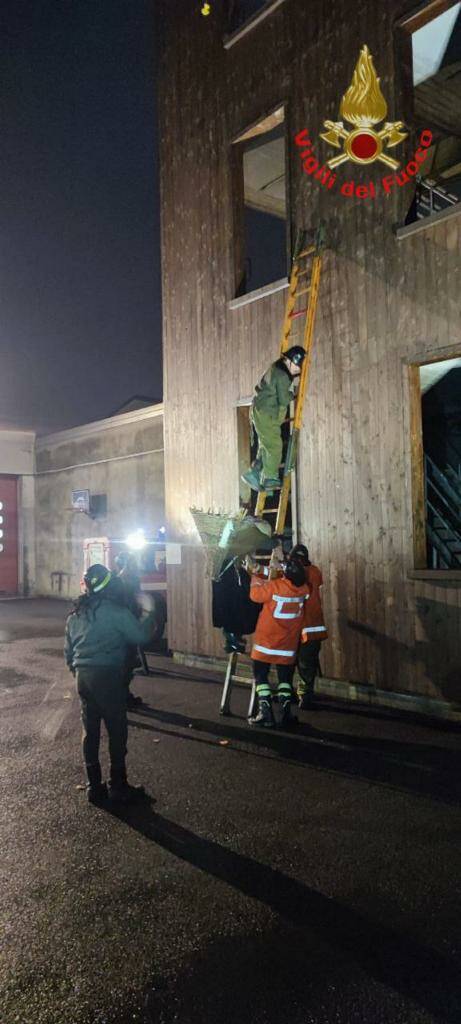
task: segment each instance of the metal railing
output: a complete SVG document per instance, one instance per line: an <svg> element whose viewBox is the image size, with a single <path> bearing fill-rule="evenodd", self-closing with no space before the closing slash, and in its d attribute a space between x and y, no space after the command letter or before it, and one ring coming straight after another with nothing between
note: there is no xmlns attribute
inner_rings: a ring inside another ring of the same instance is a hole
<svg viewBox="0 0 461 1024"><path fill-rule="evenodd" d="M431 179L427 179L417 176L416 181L417 185L416 194L416 211L417 219L421 219L425 217L430 216L460 202L459 197Z"/></svg>
<svg viewBox="0 0 461 1024"><path fill-rule="evenodd" d="M445 568L449 569L461 567L461 496L456 487L436 465L427 453L424 458L425 466L425 487L426 521L429 562L432 568Z"/></svg>

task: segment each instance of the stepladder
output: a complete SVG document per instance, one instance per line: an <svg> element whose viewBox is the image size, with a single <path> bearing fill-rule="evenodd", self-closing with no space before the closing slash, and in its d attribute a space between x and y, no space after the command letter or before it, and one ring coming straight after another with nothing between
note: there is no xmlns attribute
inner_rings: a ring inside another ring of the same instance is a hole
<svg viewBox="0 0 461 1024"><path fill-rule="evenodd" d="M220 708L220 714L224 716L231 716L231 702L232 690L235 683L248 683L249 679L245 676L239 675L238 670L239 659L246 656L240 654L233 652L229 655ZM249 703L247 717L252 717L256 707L256 686L253 678L251 681L251 690Z"/></svg>
<svg viewBox="0 0 461 1024"><path fill-rule="evenodd" d="M271 523L273 536L283 538L292 487L292 479L296 464L299 438L303 420L303 412L309 379L314 338L314 331L320 285L325 237L324 226L322 222L315 234L315 242L308 244L306 232L299 232L294 253L280 347L280 357L292 346L298 345L304 348L305 354L297 390L288 419L289 427L283 460L280 490L269 495L262 491L258 493L255 509L255 517L265 517ZM220 709L222 715L230 715L231 699L233 684L250 681L239 674L239 657L246 657L232 651L228 659ZM266 563L267 576L275 575L275 553L256 556L261 563ZM256 686L252 680L248 717L254 714L256 703Z"/></svg>

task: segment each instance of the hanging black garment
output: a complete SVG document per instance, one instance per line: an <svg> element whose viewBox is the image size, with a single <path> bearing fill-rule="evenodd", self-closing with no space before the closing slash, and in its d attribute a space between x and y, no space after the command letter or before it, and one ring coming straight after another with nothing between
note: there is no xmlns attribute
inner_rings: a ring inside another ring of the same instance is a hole
<svg viewBox="0 0 461 1024"><path fill-rule="evenodd" d="M224 562L221 572L221 579L212 581L212 618L213 626L241 636L253 634L261 607L261 606L250 600L250 576L246 570L228 562L228 568Z"/></svg>

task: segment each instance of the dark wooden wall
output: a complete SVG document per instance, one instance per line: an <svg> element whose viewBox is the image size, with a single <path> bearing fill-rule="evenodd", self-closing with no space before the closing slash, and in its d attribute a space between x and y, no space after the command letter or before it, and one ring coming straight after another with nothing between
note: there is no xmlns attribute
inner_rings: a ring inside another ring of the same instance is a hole
<svg viewBox="0 0 461 1024"><path fill-rule="evenodd" d="M326 152L318 137L325 117L338 118L340 98L350 82L361 44L366 42L373 53L389 108L389 119L398 119L401 82L393 26L397 19L414 8L409 2L362 0L290 0L226 52L222 46L222 4L215 3L213 17L201 18L197 2L164 5L164 44L160 103L165 393L165 442L167 515L172 536L182 542L182 565L169 567L169 640L173 650L209 654L220 652L220 639L211 628L209 583L204 576L204 559L189 511L190 506L231 510L238 508L237 401L252 393L255 382L277 354L285 300L284 291L237 309L228 309L235 287L234 207L231 139L285 100L290 134L308 126L318 152ZM461 686L460 612L461 580L413 580L407 575L414 566L411 479L408 360L450 351L461 342L459 309L461 216L398 243L392 230L410 201L409 187L372 201L356 200L323 189L304 175L294 143L289 143L292 226L314 227L321 216L326 220L329 246L321 289L313 363L299 458L300 539L308 544L325 577L324 600L331 640L324 646L324 673L337 678L371 682L384 688L458 699ZM338 174L366 182L380 172L349 165ZM398 150L404 164L416 149L415 133Z"/></svg>

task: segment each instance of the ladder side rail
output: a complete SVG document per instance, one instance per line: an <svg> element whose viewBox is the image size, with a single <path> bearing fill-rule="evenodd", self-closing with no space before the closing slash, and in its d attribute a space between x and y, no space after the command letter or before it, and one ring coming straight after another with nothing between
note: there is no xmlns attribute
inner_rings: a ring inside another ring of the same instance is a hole
<svg viewBox="0 0 461 1024"><path fill-rule="evenodd" d="M303 362L299 389L295 404L294 419L286 458L282 488L280 494L279 509L275 529L275 533L282 533L284 529L291 485L291 474L295 464L297 443L302 422L303 409L306 391L313 344L313 337L322 263L321 255L315 255L313 263L310 296L305 326L304 347L306 351L306 356Z"/></svg>
<svg viewBox="0 0 461 1024"><path fill-rule="evenodd" d="M306 319L304 341L304 347L306 351L306 356L303 363L299 388L296 404L293 430L300 430L302 423L304 401L307 388L312 352L315 321L318 299L322 261L322 256L315 256L312 275L311 292L308 311Z"/></svg>
<svg viewBox="0 0 461 1024"><path fill-rule="evenodd" d="M286 306L284 322L282 332L282 338L280 350L281 356L289 345L289 341L292 325L292 315L297 299L296 293L298 284L299 264L295 261L293 265L290 281L289 292Z"/></svg>
<svg viewBox="0 0 461 1024"><path fill-rule="evenodd" d="M285 350L290 347L290 336L293 322L292 315L297 299L297 290L299 270L299 257L294 259L291 273L289 290L282 333L282 337L280 349L280 356ZM255 509L255 515L259 516L264 512L266 497L266 492L259 492Z"/></svg>
<svg viewBox="0 0 461 1024"><path fill-rule="evenodd" d="M294 260L282 338L281 355L289 346L293 320L292 314L297 300L296 290L299 273L299 260L304 256L314 254L311 275L304 333L303 346L307 354L303 362L298 393L296 398L294 415L285 464L275 528L275 533L282 534L284 530L291 486L291 473L295 466L298 436L302 423L303 409L308 380L312 352L314 329L320 282L322 263L321 249L323 244L323 234L319 231L316 246L301 254ZM260 515L264 512L266 497L265 492L259 492L254 514Z"/></svg>
<svg viewBox="0 0 461 1024"><path fill-rule="evenodd" d="M229 656L226 672L221 701L220 710L220 715L230 715L230 702L232 690L232 685L237 659L237 652L232 652Z"/></svg>

